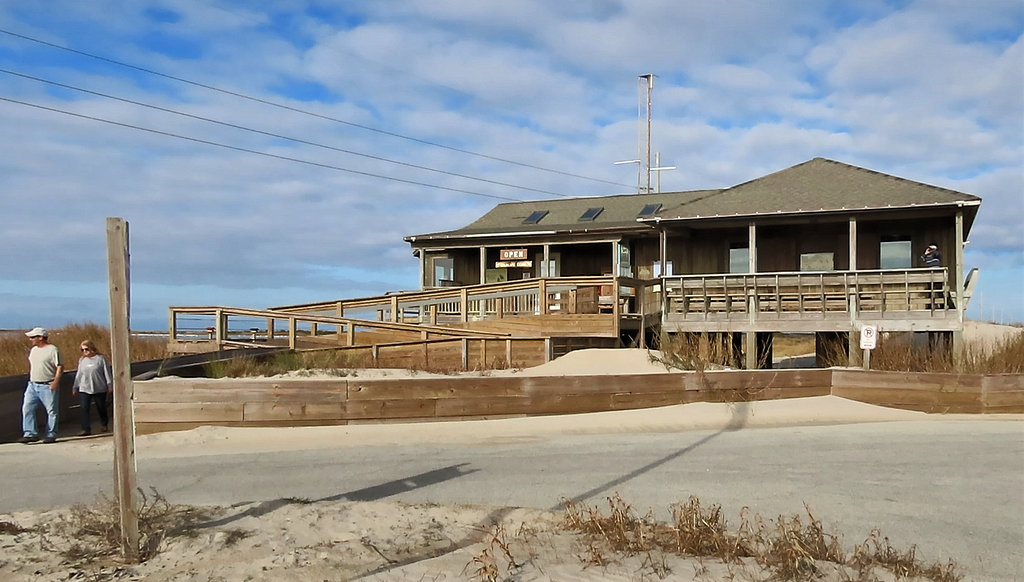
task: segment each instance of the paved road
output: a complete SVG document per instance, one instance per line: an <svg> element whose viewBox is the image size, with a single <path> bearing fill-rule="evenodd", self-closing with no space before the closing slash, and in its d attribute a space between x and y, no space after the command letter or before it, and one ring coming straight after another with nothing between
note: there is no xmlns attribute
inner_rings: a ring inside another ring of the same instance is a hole
<svg viewBox="0 0 1024 582"><path fill-rule="evenodd" d="M822 522L843 532L848 549L877 526L897 547L917 543L922 556L929 559L957 558L973 580L1024 580L1024 421L933 421L688 432L529 436L468 444L363 446L271 453L138 459L140 485L155 487L173 502L223 504L291 497L322 499L389 499L401 501L554 507L561 497L596 502L615 492L644 512L651 507L664 517L670 504L697 494L704 504L719 503L734 524L743 505L766 517L802 512L806 502ZM93 454L70 456L58 446L0 445L0 512L60 506L91 500L99 489L109 488L111 470L108 458Z"/></svg>

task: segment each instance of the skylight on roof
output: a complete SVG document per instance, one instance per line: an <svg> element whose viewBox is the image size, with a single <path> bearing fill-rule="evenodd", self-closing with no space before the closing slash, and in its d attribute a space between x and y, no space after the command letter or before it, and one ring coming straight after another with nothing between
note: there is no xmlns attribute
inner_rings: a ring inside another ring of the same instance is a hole
<svg viewBox="0 0 1024 582"><path fill-rule="evenodd" d="M662 203L652 203L644 206L639 213L637 217L648 217L653 215L659 211L662 207Z"/></svg>
<svg viewBox="0 0 1024 582"><path fill-rule="evenodd" d="M589 208L579 217L578 221L591 221L595 220L597 216L601 214L605 207L592 207L594 208Z"/></svg>
<svg viewBox="0 0 1024 582"><path fill-rule="evenodd" d="M550 211L544 210L538 210L533 212L524 220L522 224L536 224L540 222Z"/></svg>

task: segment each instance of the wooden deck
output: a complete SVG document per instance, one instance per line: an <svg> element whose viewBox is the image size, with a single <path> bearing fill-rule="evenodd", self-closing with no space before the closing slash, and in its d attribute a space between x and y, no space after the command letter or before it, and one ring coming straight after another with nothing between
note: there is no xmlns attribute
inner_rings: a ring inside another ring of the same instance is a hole
<svg viewBox="0 0 1024 582"><path fill-rule="evenodd" d="M795 272L678 276L665 278L665 310L661 323L667 331L745 332L750 331L846 331L858 324L879 324L887 331L953 331L962 329L962 321L954 303L945 268L884 270L838 272Z"/></svg>
<svg viewBox="0 0 1024 582"><path fill-rule="evenodd" d="M376 345L443 338L605 338L618 340L624 332L634 336L640 329L661 329L668 332L848 332L863 324L877 324L885 331L961 331L963 326L945 268L834 272L794 272L671 276L660 279L642 280L620 277L557 277L437 289L252 310L219 306L169 308L170 351L180 353L209 351L221 348L279 345L301 350L338 346Z"/></svg>

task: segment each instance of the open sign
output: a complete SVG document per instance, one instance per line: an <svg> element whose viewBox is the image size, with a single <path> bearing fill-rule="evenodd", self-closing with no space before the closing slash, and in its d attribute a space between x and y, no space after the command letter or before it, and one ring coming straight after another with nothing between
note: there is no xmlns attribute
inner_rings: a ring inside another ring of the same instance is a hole
<svg viewBox="0 0 1024 582"><path fill-rule="evenodd" d="M519 249L501 249L499 255L501 261L518 261L528 259L527 250L528 249L523 248Z"/></svg>

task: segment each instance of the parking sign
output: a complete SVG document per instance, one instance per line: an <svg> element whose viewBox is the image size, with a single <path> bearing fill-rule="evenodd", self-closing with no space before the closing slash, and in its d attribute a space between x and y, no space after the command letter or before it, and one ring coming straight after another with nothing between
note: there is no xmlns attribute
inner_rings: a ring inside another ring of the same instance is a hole
<svg viewBox="0 0 1024 582"><path fill-rule="evenodd" d="M878 331L877 330L877 326L864 325L861 330L860 345L861 349L871 350L876 348Z"/></svg>

